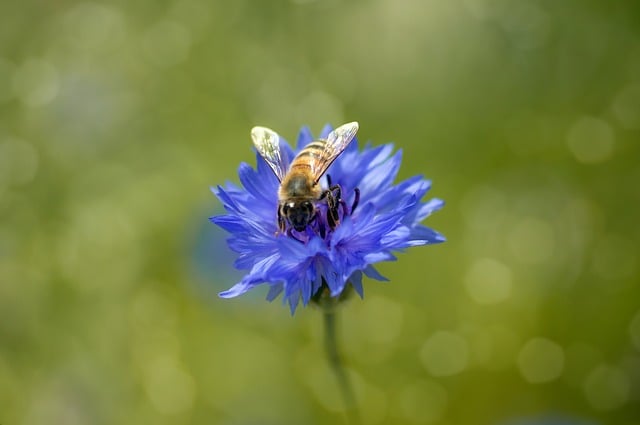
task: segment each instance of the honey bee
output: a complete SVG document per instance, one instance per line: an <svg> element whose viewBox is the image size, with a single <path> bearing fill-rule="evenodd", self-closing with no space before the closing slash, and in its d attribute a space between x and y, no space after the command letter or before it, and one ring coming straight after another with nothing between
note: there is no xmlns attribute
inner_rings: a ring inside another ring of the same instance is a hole
<svg viewBox="0 0 640 425"><path fill-rule="evenodd" d="M339 222L338 206L345 203L341 199L341 189L339 185L332 185L328 175L329 189L323 189L319 182L331 164L346 148L353 139L358 129L358 122L352 122L343 125L330 132L326 139L316 140L310 143L298 153L288 166L285 161L286 155L281 149L278 134L272 130L264 127L254 127L251 131L252 140L258 152L270 167L280 182L278 194L279 203L277 213L278 226L281 232L285 232L288 223L292 228L299 232L304 231L308 225L314 221L318 213L317 203L326 200L327 206L327 223L333 230ZM357 204L359 193L356 189L356 199L352 211Z"/></svg>

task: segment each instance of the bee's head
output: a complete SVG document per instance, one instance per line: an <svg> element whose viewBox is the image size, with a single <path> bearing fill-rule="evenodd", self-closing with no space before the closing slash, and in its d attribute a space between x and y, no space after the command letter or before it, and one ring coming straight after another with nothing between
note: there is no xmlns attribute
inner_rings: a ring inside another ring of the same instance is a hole
<svg viewBox="0 0 640 425"><path fill-rule="evenodd" d="M315 213L315 209L314 205L311 201L306 200L302 201L294 201L286 202L282 207L282 214L296 231L302 232L314 217Z"/></svg>

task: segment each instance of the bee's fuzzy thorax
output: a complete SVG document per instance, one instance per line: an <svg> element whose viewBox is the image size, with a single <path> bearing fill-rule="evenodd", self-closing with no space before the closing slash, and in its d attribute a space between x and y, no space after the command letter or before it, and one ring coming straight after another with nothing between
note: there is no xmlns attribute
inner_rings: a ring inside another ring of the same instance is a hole
<svg viewBox="0 0 640 425"><path fill-rule="evenodd" d="M280 185L279 190L279 198L280 202L284 202L288 199L297 199L307 198L317 200L320 196L322 192L320 185L314 182L309 173L301 172L297 170L293 170L287 174L287 175Z"/></svg>

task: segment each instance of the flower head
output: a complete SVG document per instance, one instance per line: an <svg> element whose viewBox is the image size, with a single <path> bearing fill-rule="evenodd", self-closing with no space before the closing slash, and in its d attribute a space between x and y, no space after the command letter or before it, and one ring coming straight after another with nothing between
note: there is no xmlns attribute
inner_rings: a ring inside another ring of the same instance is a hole
<svg viewBox="0 0 640 425"><path fill-rule="evenodd" d="M332 297L339 297L350 284L362 298L363 294L362 275L379 280L387 280L376 271L373 264L383 261L395 260L394 253L410 247L443 242L445 238L437 232L421 224L422 220L444 205L443 201L435 198L425 202L421 200L430 187L430 182L419 175L393 184L401 163L402 151L394 152L391 144L373 147L368 144L360 151L355 138L329 168L320 183L324 189L337 184L341 190L334 209L328 206L326 200L316 202L316 217L301 233L289 227L286 232L280 231L277 217L279 181L262 157L257 153L257 168L243 162L238 169L242 188L230 183L211 189L224 205L227 214L213 217L212 221L230 233L229 247L238 254L235 267L248 272L242 280L229 289L219 294L222 298L231 298L242 294L259 285L266 284L271 287L266 298L271 301L281 294L293 313L300 301L305 305L322 289ZM295 151L280 137L280 147L288 162L314 139L309 129L305 127L300 130ZM327 125L319 136L324 140L333 128ZM330 218L330 214L338 215L336 222Z"/></svg>

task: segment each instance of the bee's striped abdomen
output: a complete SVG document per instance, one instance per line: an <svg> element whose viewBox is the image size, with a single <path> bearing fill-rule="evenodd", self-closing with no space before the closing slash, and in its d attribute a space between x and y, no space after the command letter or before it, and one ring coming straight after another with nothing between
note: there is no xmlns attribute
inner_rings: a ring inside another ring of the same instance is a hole
<svg viewBox="0 0 640 425"><path fill-rule="evenodd" d="M304 148L294 159L291 165L291 169L310 168L317 168L316 165L322 159L324 148L325 150L326 141L322 140L318 140L311 143Z"/></svg>

